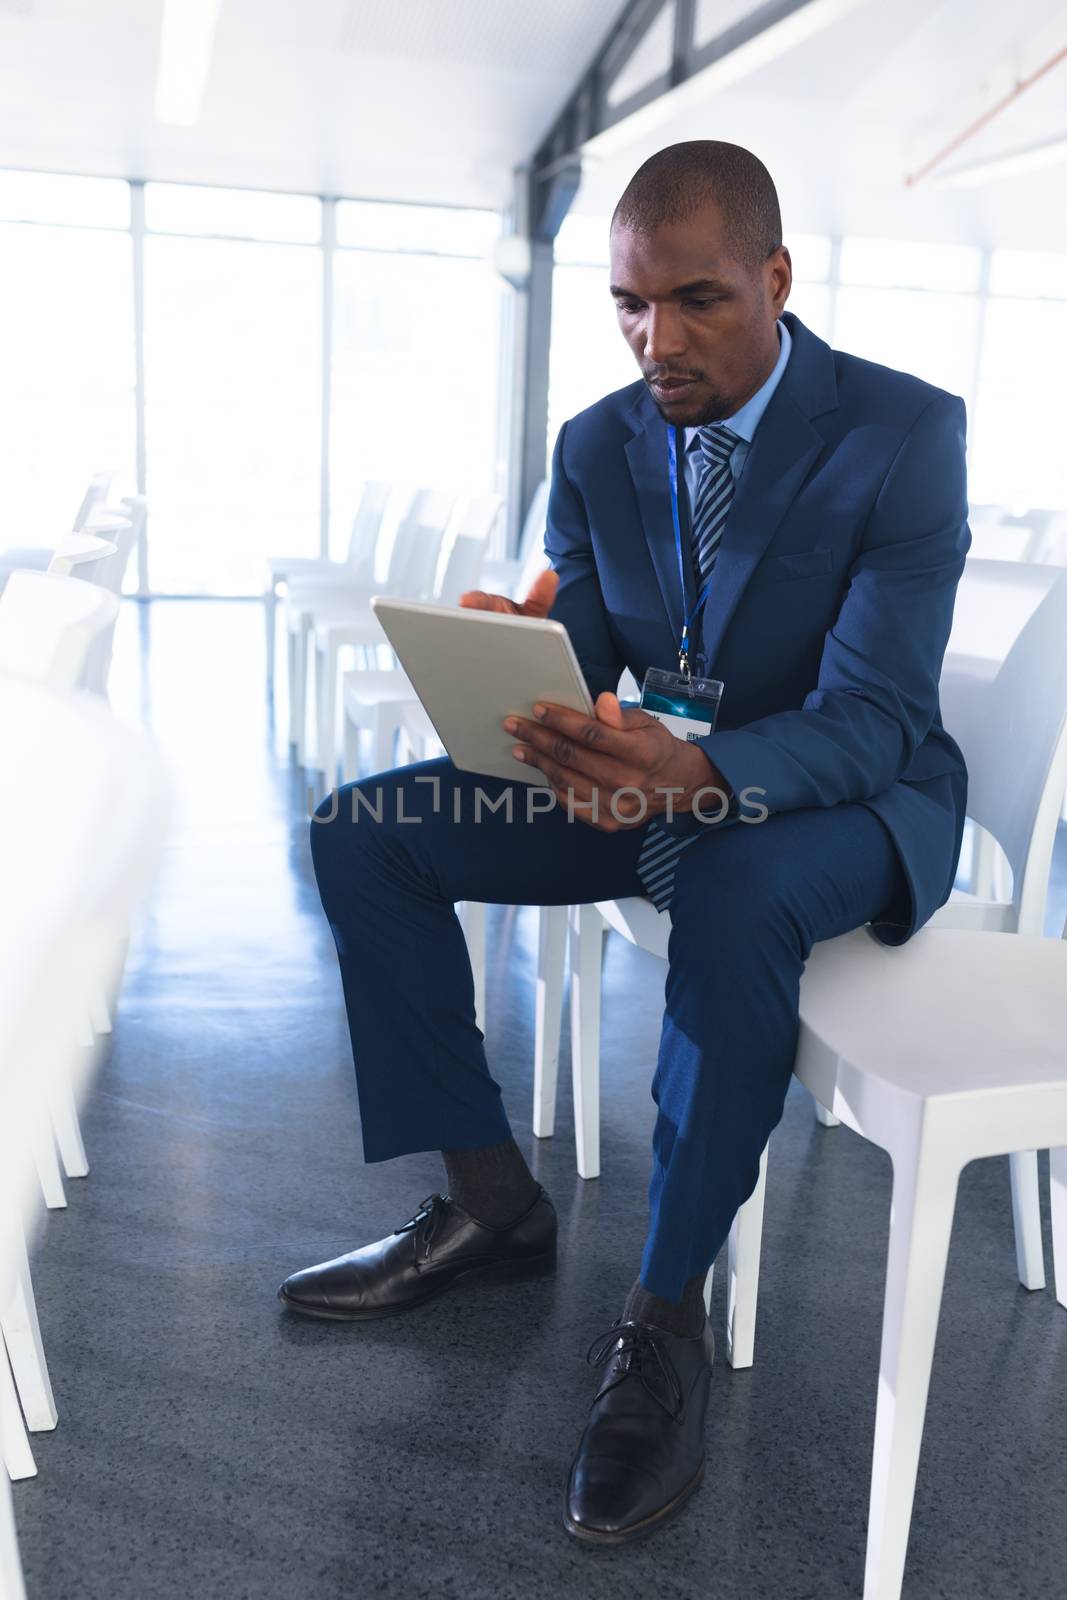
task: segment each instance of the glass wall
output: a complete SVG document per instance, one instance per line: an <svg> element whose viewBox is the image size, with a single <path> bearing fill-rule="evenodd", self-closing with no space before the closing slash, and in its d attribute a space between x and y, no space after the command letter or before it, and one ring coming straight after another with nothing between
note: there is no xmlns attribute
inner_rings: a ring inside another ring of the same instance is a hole
<svg viewBox="0 0 1067 1600"><path fill-rule="evenodd" d="M152 593L261 593L265 554L343 554L360 484L371 477L480 494L505 490L508 293L489 261L500 220L496 213L0 171L0 414L7 479L7 543L46 543L68 529L90 475L106 467L117 473L113 495L144 487L149 497L148 573ZM832 346L924 377L967 401L971 504L1067 510L1067 454L1058 447L1059 376L1067 359L1067 256L885 239L789 235L794 274L788 307ZM566 418L639 376L608 295L607 218L570 215L557 238L546 457Z"/></svg>
<svg viewBox="0 0 1067 1600"><path fill-rule="evenodd" d="M54 534L69 531L89 478L98 470L115 469L117 490L129 493L135 489L134 325L129 193L126 183L0 172L0 428L5 480L5 544L47 543Z"/></svg>
<svg viewBox="0 0 1067 1600"><path fill-rule="evenodd" d="M68 530L90 475L103 467L116 469L113 497L143 487L149 499L148 575L153 594L261 594L267 554L317 555L328 527L330 552L342 556L361 482L372 477L481 495L503 488L500 365L505 286L487 260L501 222L494 212L321 200L315 197L0 171L0 415L8 476L9 529L1 543L46 543ZM144 456L138 464L138 402L143 402ZM136 383L137 338L143 338L143 390ZM328 342L329 387L324 392L323 363Z"/></svg>
<svg viewBox="0 0 1067 1600"><path fill-rule="evenodd" d="M263 242L251 232L317 236L319 203L296 196L240 195L148 184L145 193L146 490L151 514L151 587L166 593L254 593L263 589L263 553L318 554L319 544L322 271L320 251L311 243ZM222 225L250 237L211 237ZM155 231L177 225L196 238ZM241 202L254 201L253 215L246 216Z"/></svg>
<svg viewBox="0 0 1067 1600"><path fill-rule="evenodd" d="M487 260L500 220L489 212L350 202L337 204L333 286L332 400L330 446L330 550L337 557L343 556L359 485L369 478L480 495L503 491L505 436L500 424L499 389L505 285Z"/></svg>

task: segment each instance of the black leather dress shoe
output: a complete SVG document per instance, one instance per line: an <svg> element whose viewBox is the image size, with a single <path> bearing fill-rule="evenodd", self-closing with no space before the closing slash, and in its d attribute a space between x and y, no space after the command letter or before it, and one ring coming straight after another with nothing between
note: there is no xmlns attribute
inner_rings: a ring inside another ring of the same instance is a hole
<svg viewBox="0 0 1067 1600"><path fill-rule="evenodd" d="M435 1194L423 1201L416 1215L390 1236L341 1257L293 1274L282 1283L278 1296L290 1310L325 1319L355 1321L372 1319L412 1309L446 1291L458 1282L475 1278L494 1281L512 1281L545 1275L555 1268L557 1221L554 1206L541 1187L534 1202L522 1215L505 1227L491 1227L477 1220L450 1198Z"/></svg>
<svg viewBox="0 0 1067 1600"><path fill-rule="evenodd" d="M714 1354L714 1339L706 1318L702 1334L688 1339L639 1321L620 1322L593 1341L587 1356L593 1366L608 1364L569 1475L564 1512L564 1526L573 1537L590 1544L615 1545L646 1538L673 1518L699 1486L705 1467L704 1427Z"/></svg>

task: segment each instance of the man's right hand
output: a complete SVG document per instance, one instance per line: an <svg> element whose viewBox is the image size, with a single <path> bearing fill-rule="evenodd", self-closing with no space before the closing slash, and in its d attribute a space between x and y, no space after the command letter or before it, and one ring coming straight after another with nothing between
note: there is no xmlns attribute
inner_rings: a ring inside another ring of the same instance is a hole
<svg viewBox="0 0 1067 1600"><path fill-rule="evenodd" d="M479 591L469 591L460 596L459 606L535 618L546 618L551 609L559 582L558 576L553 570L549 569L539 575L531 587L526 599L520 603L501 595Z"/></svg>

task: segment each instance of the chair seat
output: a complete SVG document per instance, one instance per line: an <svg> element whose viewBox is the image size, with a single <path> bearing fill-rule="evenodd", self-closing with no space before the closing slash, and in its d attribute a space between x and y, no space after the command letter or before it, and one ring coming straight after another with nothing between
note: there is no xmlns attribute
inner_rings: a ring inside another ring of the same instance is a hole
<svg viewBox="0 0 1067 1600"><path fill-rule="evenodd" d="M924 928L903 946L887 948L863 928L814 947L801 984L801 1025L839 1064L846 1063L896 1089L923 1100L1017 1094L1029 1088L1067 1086L1067 942L1030 936ZM827 1083L809 1084L807 1071L799 1074L822 1102Z"/></svg>
<svg viewBox="0 0 1067 1600"><path fill-rule="evenodd" d="M418 703L418 698L406 673L399 668L385 670L353 671L343 674L344 704L357 709L392 703L402 704L407 702Z"/></svg>
<svg viewBox="0 0 1067 1600"><path fill-rule="evenodd" d="M630 942L663 959L667 959L671 922L669 913L659 913L650 898L638 896L598 903L597 909L608 924Z"/></svg>

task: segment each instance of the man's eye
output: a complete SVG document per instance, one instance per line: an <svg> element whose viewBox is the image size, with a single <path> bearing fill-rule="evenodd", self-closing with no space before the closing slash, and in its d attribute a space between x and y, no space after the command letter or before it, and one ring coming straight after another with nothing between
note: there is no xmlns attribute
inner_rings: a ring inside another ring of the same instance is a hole
<svg viewBox="0 0 1067 1600"><path fill-rule="evenodd" d="M616 305L618 310L631 314L635 314L642 309L642 303L638 301L628 300L617 300Z"/></svg>
<svg viewBox="0 0 1067 1600"><path fill-rule="evenodd" d="M707 298L694 298L686 300L684 303L691 308L698 310L702 310L713 304L718 303L718 297L711 297Z"/></svg>

